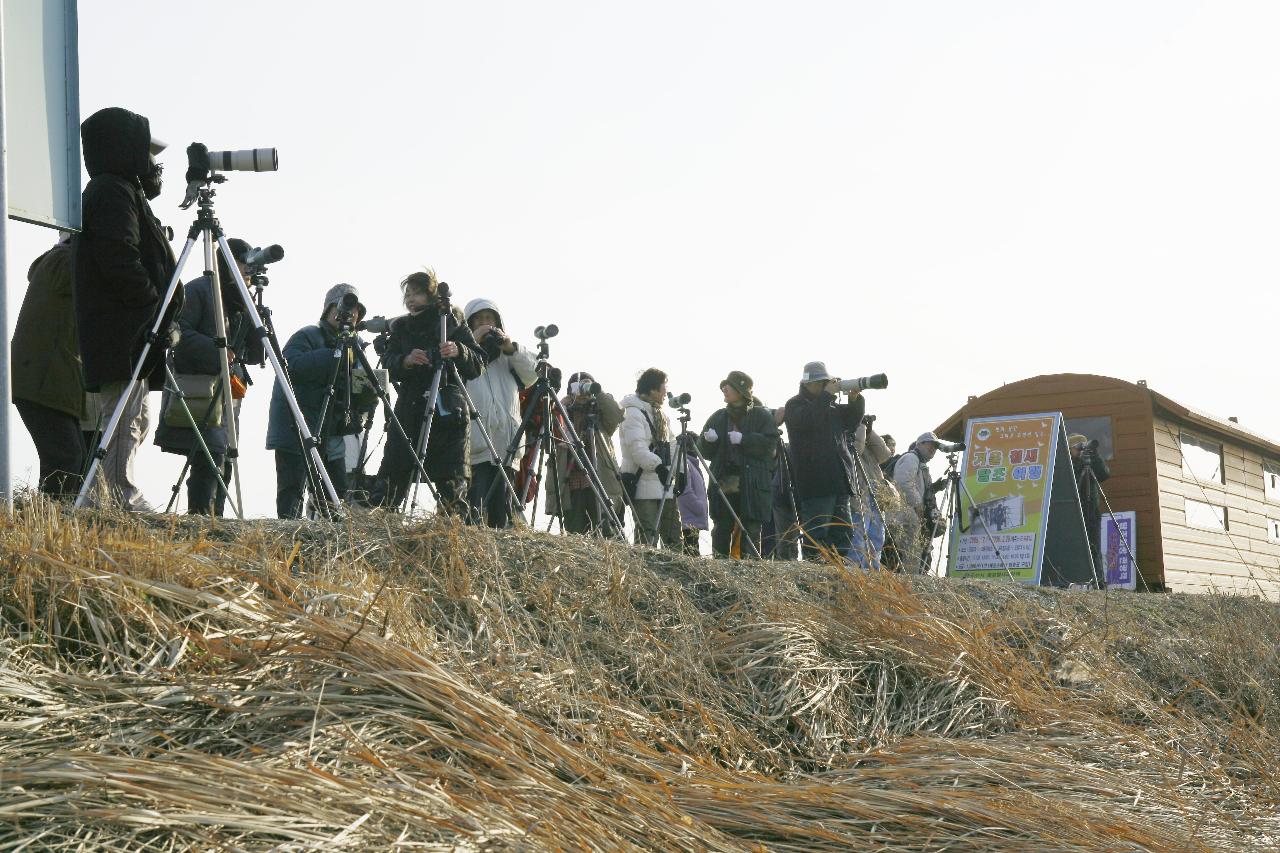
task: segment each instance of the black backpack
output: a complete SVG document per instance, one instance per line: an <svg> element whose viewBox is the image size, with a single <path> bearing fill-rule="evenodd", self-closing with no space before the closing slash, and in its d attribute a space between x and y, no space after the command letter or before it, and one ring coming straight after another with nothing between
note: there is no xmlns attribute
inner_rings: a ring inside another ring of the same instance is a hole
<svg viewBox="0 0 1280 853"><path fill-rule="evenodd" d="M903 454L897 453L881 464L881 470L888 479L892 480L895 467L898 461L902 458Z"/></svg>

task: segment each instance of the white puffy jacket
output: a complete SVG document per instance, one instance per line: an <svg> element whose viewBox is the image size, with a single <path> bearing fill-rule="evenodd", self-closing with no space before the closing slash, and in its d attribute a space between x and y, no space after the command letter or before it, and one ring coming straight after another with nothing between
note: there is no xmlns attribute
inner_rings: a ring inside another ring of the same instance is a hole
<svg viewBox="0 0 1280 853"><path fill-rule="evenodd" d="M503 354L487 365L482 375L466 383L466 387L480 415L480 422L472 420L470 460L472 465L496 461L485 442L479 423L483 422L500 457L505 457L523 416L519 404L519 391L537 380L535 353L517 345L513 354ZM467 304L465 314L466 320L481 310L491 310L500 317L496 304L489 300L475 299Z"/></svg>
<svg viewBox="0 0 1280 853"><path fill-rule="evenodd" d="M663 497L664 489L656 473L657 468L663 460L649 448L660 441L649 425L651 421L669 448L674 448L671 423L661 406L656 407L636 394L632 394L623 398L621 404L623 411L623 421L619 431L621 450L620 470L624 473L642 472L637 484L635 498L641 500L659 500ZM669 482L665 490L669 499L673 497L673 484ZM668 458L675 459L673 450Z"/></svg>

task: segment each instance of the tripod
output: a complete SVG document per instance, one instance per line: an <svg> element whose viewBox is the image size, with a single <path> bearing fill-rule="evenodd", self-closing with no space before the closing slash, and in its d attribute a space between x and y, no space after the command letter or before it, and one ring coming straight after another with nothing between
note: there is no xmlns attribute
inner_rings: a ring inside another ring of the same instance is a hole
<svg viewBox="0 0 1280 853"><path fill-rule="evenodd" d="M886 543L896 552L897 547L889 531L887 519L876 498L874 487L866 471L861 454L854 444L851 448L851 453L855 466L855 479L854 497L859 498L859 513L863 529L864 555L866 559L866 568L883 568L879 553L873 549L867 514L874 512L879 519ZM872 560L873 552L876 556Z"/></svg>
<svg viewBox="0 0 1280 853"><path fill-rule="evenodd" d="M948 467L944 474L944 507L942 519L952 518L960 533L967 533L974 526L972 516L968 528L963 525L961 494L968 500L971 508L976 506L976 502L958 472L958 453L952 452L947 454ZM973 513L980 524L998 560L1010 579L1016 581L982 513ZM925 546L931 551L933 529L936 522L936 507L931 512L927 510L924 523L926 538ZM928 570L929 565L925 558L927 552L922 550L917 556L917 564ZM935 573L941 570L942 551L940 548L937 563L934 567ZM926 495L926 508L934 505L932 495Z"/></svg>
<svg viewBox="0 0 1280 853"><path fill-rule="evenodd" d="M718 480L712 472L710 464L697 448L696 443L689 438L688 425L691 418L690 410L686 405L678 408L681 429L676 442L677 458L673 461L670 475L672 483L678 483L682 474L687 477L687 454L684 448L689 447L701 462L709 483L716 489L725 507L729 512L737 528L750 546L752 554L757 560L763 559L756 543L752 537L747 536L747 529ZM658 524L661 525L662 514L667 500L667 491L664 487L664 492L659 504L658 513Z"/></svg>
<svg viewBox="0 0 1280 853"><path fill-rule="evenodd" d="M609 526L620 533L623 527L605 490L599 474L573 424L572 419L552 386L548 339L558 334L558 328L552 325L537 328L534 335L539 339L536 371L538 375L521 423L507 449L500 469L504 472L516 457L523 439L528 438L535 415L541 415L541 424L538 435L532 439L538 448L531 470L536 483L532 497L534 503L530 524L536 526L538 495L545 466L549 460L557 505L560 509L560 527L564 533L564 515L567 511L560 485L557 442L567 444L572 460L583 471L594 494L597 506L601 511L602 527ZM558 438L553 434L553 421L558 424L562 437Z"/></svg>
<svg viewBox="0 0 1280 853"><path fill-rule="evenodd" d="M469 428L472 421L476 424L489 451L495 461L499 458L498 452L460 373L453 360L445 357L438 351L431 356L434 363L432 379L428 390L424 396L425 406L424 419L416 444L411 451L416 456L417 475L414 479L410 513L417 509L417 485L425 480L438 506L443 506L441 496L429 479L424 465L435 416L439 407L441 387L447 372L463 397L467 417L463 426L467 431L462 440L470 442ZM440 281L436 289L436 303L440 314L439 341L440 346L450 343L448 321L452 314L449 284ZM519 506L514 487L507 475L505 467L499 466L499 474L523 520L523 509ZM454 495L454 501L466 502L466 495Z"/></svg>
<svg viewBox="0 0 1280 853"><path fill-rule="evenodd" d="M203 237L206 273L211 280L219 348L226 349L225 322L217 265L214 261L214 242L218 246L235 280L254 331L263 341L277 379L302 438L303 446L316 475L323 484L335 508L339 500L317 449L317 442L308 429L272 334L265 326L236 263L214 210L213 199L215 192L212 185L226 180L220 173L207 173L196 188L199 203L197 216L188 233L187 239L142 350L133 367L130 380L101 435L75 506L79 509L86 504L108 447L118 430L122 416L135 394L139 393L138 381L142 367L154 346L164 346L161 330L167 307L173 300L181 281L182 272L197 239ZM222 396L228 433L228 456L236 470L237 500L234 505L240 509L238 466L234 450L237 446L233 402L229 393ZM230 388L229 366L224 354L221 368L223 388ZM179 398L180 405L185 408L185 402ZM219 486L226 492L224 483Z"/></svg>

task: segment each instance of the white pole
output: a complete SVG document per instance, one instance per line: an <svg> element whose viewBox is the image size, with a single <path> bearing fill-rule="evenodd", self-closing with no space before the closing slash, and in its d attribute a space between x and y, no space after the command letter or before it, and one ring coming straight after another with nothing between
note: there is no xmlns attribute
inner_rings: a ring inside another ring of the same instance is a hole
<svg viewBox="0 0 1280 853"><path fill-rule="evenodd" d="M3 332L3 340L0 344L0 502L11 508L12 491L11 486L9 426L11 396L9 325L7 314L7 234L8 212L7 189L7 146L6 137L3 59L3 14L0 10L0 328Z"/></svg>

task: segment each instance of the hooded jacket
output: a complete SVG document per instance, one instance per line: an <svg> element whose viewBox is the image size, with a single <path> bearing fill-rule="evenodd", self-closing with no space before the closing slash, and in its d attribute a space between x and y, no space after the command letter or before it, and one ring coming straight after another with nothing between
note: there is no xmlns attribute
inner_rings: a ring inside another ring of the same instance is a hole
<svg viewBox="0 0 1280 853"><path fill-rule="evenodd" d="M69 242L61 242L40 256L31 264L28 275L29 285L19 313L11 346L12 384L12 399L30 401L79 419L85 416L85 399L74 310L71 262L72 250Z"/></svg>
<svg viewBox="0 0 1280 853"><path fill-rule="evenodd" d="M465 384L479 415L479 420L473 420L471 427L471 464L497 463L489 449L480 426L482 422L498 453L505 456L522 420L519 401L519 391L533 384L537 379L535 354L517 344L514 353L504 354L494 338L488 336L480 346L487 366L482 374ZM474 299L465 306L464 317L469 326L472 316L487 309L498 316L497 327L505 330L498 307L490 300Z"/></svg>
<svg viewBox="0 0 1280 853"><path fill-rule="evenodd" d="M595 446L594 453L589 452L606 495L615 506L620 506L623 499L622 485L619 479L620 469L614 453L613 438L623 421L623 411L613 396L607 393L600 393L597 398L598 426L595 432ZM570 465L573 460L573 455L567 445L560 448L557 453L558 490L553 484L546 487L546 511L549 516L561 516L558 494L567 497L569 491ZM566 395L561 402L572 417L577 418L578 405L572 395ZM584 430L578 433L585 449L588 445L589 439ZM557 425L555 434L561 433Z"/></svg>
<svg viewBox="0 0 1280 853"><path fill-rule="evenodd" d="M852 494L852 485L855 481L852 452L845 435L856 430L865 411L865 401L859 394L850 403L838 404L831 393L810 394L801 384L800 393L786 403L784 421L787 428L792 460L793 487L797 502L810 498Z"/></svg>
<svg viewBox="0 0 1280 853"><path fill-rule="evenodd" d="M622 399L623 420L620 430L621 457L620 466L623 473L640 473L635 494L636 500L661 500L665 492L669 499L673 494L673 477L669 477L665 490L656 472L663 460L653 448L665 446L666 459L675 460L675 451L670 420L660 406L656 407L636 394L630 394Z"/></svg>
<svg viewBox="0 0 1280 853"><path fill-rule="evenodd" d="M148 171L151 134L147 118L114 106L100 111L87 118L81 127L85 165L90 179L83 193L82 231L74 241L75 314L86 389L96 391L105 383L128 380L177 265L167 238L146 199L138 177ZM153 347L140 375L154 390L163 386L163 347ZM182 304L182 292L179 288L167 309L162 331L167 329Z"/></svg>

